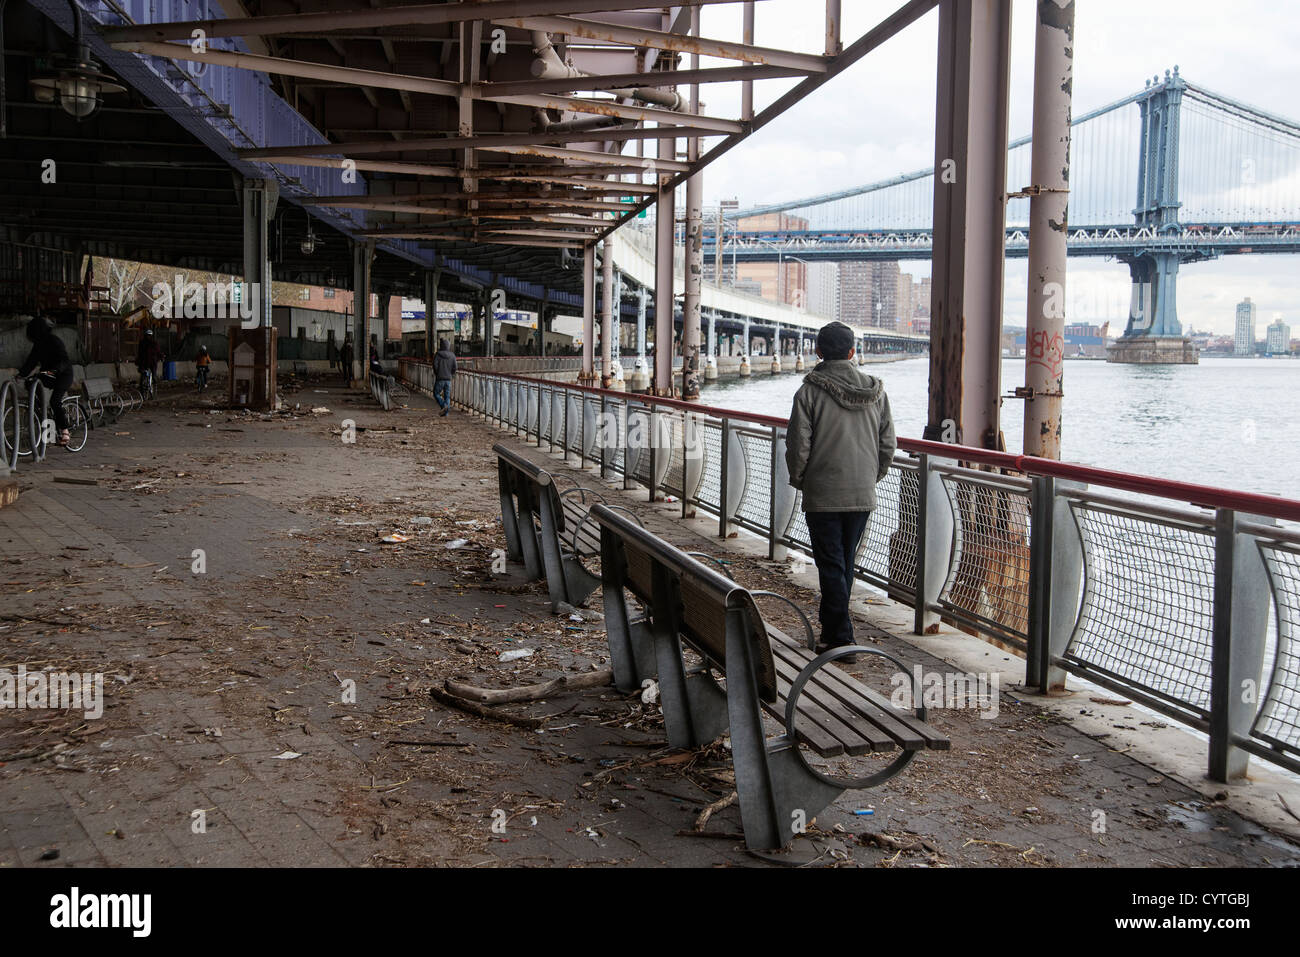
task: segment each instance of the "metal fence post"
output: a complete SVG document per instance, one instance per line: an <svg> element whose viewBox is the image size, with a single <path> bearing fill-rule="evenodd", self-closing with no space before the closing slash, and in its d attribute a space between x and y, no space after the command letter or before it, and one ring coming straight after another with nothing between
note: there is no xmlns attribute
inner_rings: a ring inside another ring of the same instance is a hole
<svg viewBox="0 0 1300 957"><path fill-rule="evenodd" d="M1031 476L1030 509L1030 550L1028 596L1028 615L1025 686L1048 689L1047 667L1051 656L1048 647L1052 601L1051 577L1052 573L1055 488L1052 476Z"/></svg>
<svg viewBox="0 0 1300 957"><path fill-rule="evenodd" d="M918 465L917 476L918 486L917 533L918 551L914 599L919 608L914 610L914 628L916 634L923 634L936 624L936 615L930 610L938 600L949 574L955 523L951 501L941 476L934 469L929 455L924 455Z"/></svg>
<svg viewBox="0 0 1300 957"><path fill-rule="evenodd" d="M730 419L725 417L721 421L721 432L719 474L719 526L718 537L725 539L728 534L728 511L729 485L728 480L730 429Z"/></svg>
<svg viewBox="0 0 1300 957"><path fill-rule="evenodd" d="M1248 770L1249 753L1235 746L1235 740L1248 737L1262 695L1261 676L1267 633L1267 619L1271 594L1264 562L1254 538L1237 530L1244 519L1273 524L1269 518L1241 516L1229 508L1216 509L1213 645L1211 655L1209 778L1223 783L1244 778Z"/></svg>
<svg viewBox="0 0 1300 957"><path fill-rule="evenodd" d="M602 480L607 480L609 471L608 454L608 442L605 427L607 420L608 401L606 396L603 392L600 397L600 420L595 431L596 436L600 444L600 473Z"/></svg>

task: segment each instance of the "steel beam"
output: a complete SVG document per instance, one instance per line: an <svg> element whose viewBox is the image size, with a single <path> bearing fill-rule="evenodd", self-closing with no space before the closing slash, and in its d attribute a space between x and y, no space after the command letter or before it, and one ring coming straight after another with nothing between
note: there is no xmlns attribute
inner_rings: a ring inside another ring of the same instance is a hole
<svg viewBox="0 0 1300 957"><path fill-rule="evenodd" d="M673 270L675 203L675 190L671 183L660 182L657 199L655 233L655 345L652 387L653 394L668 396L672 395L674 307ZM672 156L676 149L676 140L662 138L658 143L659 156L663 157Z"/></svg>
<svg viewBox="0 0 1300 957"><path fill-rule="evenodd" d="M699 399L700 389L701 288L703 264L702 212L703 173L695 173L686 180L686 232L685 237L683 327L681 346L683 361L682 384L682 399L693 400ZM687 159L692 166L699 160L700 146L698 138L689 138L687 142ZM689 95L689 108L693 114L700 108L699 87L692 84ZM691 10L691 36L698 39L699 27L699 10ZM691 68L697 67L699 59L697 52L691 54Z"/></svg>
<svg viewBox="0 0 1300 957"><path fill-rule="evenodd" d="M1062 5L1053 0L1039 0L1037 8L1029 227L1027 321L1023 452L1038 457L1059 459L1062 428L1063 369L1072 97L1073 40L1075 7L1073 0Z"/></svg>
<svg viewBox="0 0 1300 957"><path fill-rule="evenodd" d="M260 159L269 155L288 156L332 155L343 152L353 155L478 147L541 144L557 144L569 142L601 142L650 139L670 135L668 128L650 127L646 128L631 124L613 122L610 126L560 132L495 133L485 132L469 137L450 135L401 139L344 141L319 144L278 146L237 150L235 154L244 159ZM682 136L705 132L692 127L684 127L671 134Z"/></svg>
<svg viewBox="0 0 1300 957"><path fill-rule="evenodd" d="M634 10L646 7L644 0L495 0L475 0L475 2L442 3L353 10L344 10L157 23L104 29L102 33L109 42L190 39L197 28L208 37L247 37L345 30L367 30L414 25L435 25L501 17L528 16L537 13L584 13ZM691 6L729 2L734 0L687 0Z"/></svg>
<svg viewBox="0 0 1300 957"><path fill-rule="evenodd" d="M615 239L612 234L604 239L602 253L602 277L600 325L601 353L600 383L603 388L609 388L612 382L613 340L613 325L616 302L614 295L614 257Z"/></svg>
<svg viewBox="0 0 1300 957"><path fill-rule="evenodd" d="M583 265L583 348L580 381L588 383L594 380L594 327L595 305L595 242L589 242L584 246Z"/></svg>
<svg viewBox="0 0 1300 957"><path fill-rule="evenodd" d="M924 437L992 449L1004 447L999 425L1002 303L1003 298L1010 29L1010 0L944 0L940 3L936 129L929 412Z"/></svg>
<svg viewBox="0 0 1300 957"><path fill-rule="evenodd" d="M272 271L268 227L278 201L278 184L275 180L243 179L240 185L243 214L243 277L245 284L244 295L251 296L253 309L251 327L272 325Z"/></svg>
<svg viewBox="0 0 1300 957"><path fill-rule="evenodd" d="M371 288L371 271L373 263L375 246L374 241L354 241L352 245L353 263L353 311L354 315L353 332L355 362L360 364L359 375L354 375L357 369L349 370L349 377L362 380L368 378L369 362L369 312Z"/></svg>
<svg viewBox="0 0 1300 957"><path fill-rule="evenodd" d="M789 67L808 73L821 73L827 69L827 58L820 56L721 40L561 16L535 16L511 18L492 17L492 23L528 30L563 34L567 37L646 48L739 60L744 62Z"/></svg>

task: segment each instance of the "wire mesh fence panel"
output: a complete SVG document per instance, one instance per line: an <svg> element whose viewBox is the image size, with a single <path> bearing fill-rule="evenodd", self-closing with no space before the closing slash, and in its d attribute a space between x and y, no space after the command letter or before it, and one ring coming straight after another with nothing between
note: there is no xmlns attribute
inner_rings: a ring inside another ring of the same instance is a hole
<svg viewBox="0 0 1300 957"><path fill-rule="evenodd" d="M627 476L635 480L647 488L652 484L650 444L651 438L651 418L647 407L629 403L626 421L626 438L628 469Z"/></svg>
<svg viewBox="0 0 1300 957"><path fill-rule="evenodd" d="M617 474L623 475L626 467L626 426L627 402L620 400L607 400L602 423L599 433L601 441L609 446L607 454L609 468Z"/></svg>
<svg viewBox="0 0 1300 957"><path fill-rule="evenodd" d="M772 440L770 434L739 429L737 433L746 466L745 488L741 497L736 517L739 523L759 532L768 533L771 520L772 466Z"/></svg>
<svg viewBox="0 0 1300 957"><path fill-rule="evenodd" d="M668 494L685 497L685 456L684 452L685 434L684 414L680 412L672 412L660 414L661 425L655 437L661 444L656 455L666 457L667 465L660 487Z"/></svg>
<svg viewBox="0 0 1300 957"><path fill-rule="evenodd" d="M1261 708L1252 727L1252 735L1293 754L1300 753L1300 546L1261 542L1260 546L1272 589L1276 617L1277 645Z"/></svg>
<svg viewBox="0 0 1300 957"><path fill-rule="evenodd" d="M950 499L954 516L954 551L948 577L940 593L939 604L949 611L976 624L991 625L1013 640L1027 641L1028 623L1030 546L1029 490L991 483L981 478L950 472L941 477Z"/></svg>
<svg viewBox="0 0 1300 957"><path fill-rule="evenodd" d="M702 446L702 473L699 487L694 496L694 502L718 515L722 510L721 493L722 445L722 422L713 420L699 419L697 423L697 436Z"/></svg>
<svg viewBox="0 0 1300 957"><path fill-rule="evenodd" d="M869 580L884 585L892 585L913 596L916 591L917 569L917 512L919 508L919 474L916 466L890 466L886 475L876 486L877 505L871 516L857 559L857 571Z"/></svg>
<svg viewBox="0 0 1300 957"><path fill-rule="evenodd" d="M1070 504L1082 541L1085 569L1079 618L1066 649L1066 657L1133 684L1204 717L1209 715L1210 701L1215 565L1215 542L1213 528L1174 524L1121 511L1094 507L1075 501Z"/></svg>

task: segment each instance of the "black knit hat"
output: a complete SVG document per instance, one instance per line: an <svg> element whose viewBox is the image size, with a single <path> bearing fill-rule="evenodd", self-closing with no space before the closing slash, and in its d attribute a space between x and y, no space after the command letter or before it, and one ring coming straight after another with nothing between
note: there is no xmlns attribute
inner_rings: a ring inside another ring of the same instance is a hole
<svg viewBox="0 0 1300 957"><path fill-rule="evenodd" d="M826 360L838 360L847 359L850 353L854 348L856 337L851 327L838 321L834 321L824 326L819 330L817 338L817 348L822 358Z"/></svg>

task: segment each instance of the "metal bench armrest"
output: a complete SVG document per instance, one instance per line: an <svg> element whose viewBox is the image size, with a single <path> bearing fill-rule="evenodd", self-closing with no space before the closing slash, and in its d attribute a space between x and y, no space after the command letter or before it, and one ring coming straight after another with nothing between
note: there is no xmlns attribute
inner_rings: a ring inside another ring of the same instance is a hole
<svg viewBox="0 0 1300 957"><path fill-rule="evenodd" d="M764 596L776 598L784 602L796 611L803 623L808 640L808 649L815 651L816 641L813 627L807 614L794 602L786 596L767 590L750 591L751 597L757 597Z"/></svg>
<svg viewBox="0 0 1300 957"><path fill-rule="evenodd" d="M792 741L797 741L795 727L798 701L804 687L816 672L834 660L860 654L874 654L891 662L904 673L908 673L907 669L897 658L879 649L855 645L846 645L831 649L817 656L804 667L791 685L786 701L785 722L787 734ZM915 757L916 751L903 751L898 758L876 773L862 777L844 778L827 775L809 764L802 750L796 745L793 750L807 772L827 784L846 790L870 788L884 782L902 770ZM913 700L916 704L915 712L918 719L924 721L927 714L923 701L919 675L913 673Z"/></svg>

